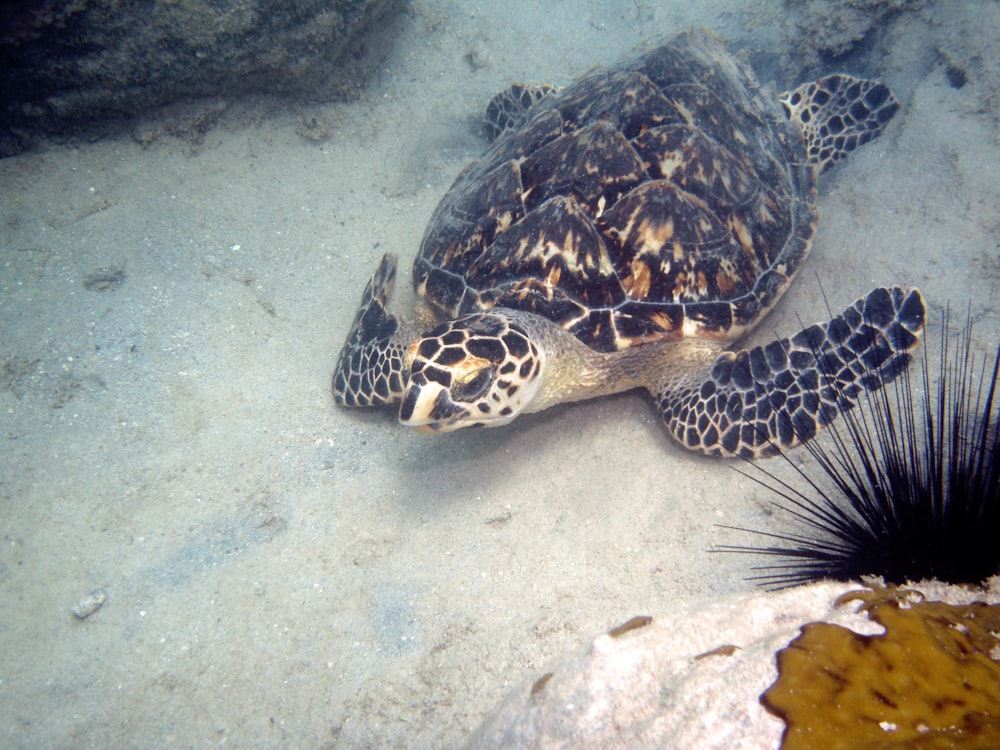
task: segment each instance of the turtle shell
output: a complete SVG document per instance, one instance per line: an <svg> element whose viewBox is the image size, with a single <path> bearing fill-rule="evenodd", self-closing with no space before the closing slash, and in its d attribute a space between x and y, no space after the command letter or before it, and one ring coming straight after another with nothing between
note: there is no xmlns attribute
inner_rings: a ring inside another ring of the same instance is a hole
<svg viewBox="0 0 1000 750"><path fill-rule="evenodd" d="M681 33L650 52L607 70L594 71L532 107L519 125L502 133L482 158L465 168L436 209L416 258L413 277L416 290L446 319L499 306L534 312L555 321L592 348L608 352L651 341L693 336L727 340L740 336L774 305L809 251L816 222L816 170L806 162L804 141L771 92L762 91L749 67L729 53L720 40L708 31Z"/></svg>

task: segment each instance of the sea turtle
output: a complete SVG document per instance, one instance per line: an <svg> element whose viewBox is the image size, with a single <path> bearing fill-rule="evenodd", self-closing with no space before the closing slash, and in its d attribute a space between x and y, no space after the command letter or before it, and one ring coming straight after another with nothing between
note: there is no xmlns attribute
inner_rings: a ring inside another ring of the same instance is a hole
<svg viewBox="0 0 1000 750"><path fill-rule="evenodd" d="M487 114L497 137L484 156L461 172L430 221L413 267L413 283L421 304L416 321L406 322L386 310L395 275L395 257L386 255L366 288L355 321L336 365L332 385L336 402L350 407L397 403L402 424L440 432L467 426L497 426L552 405L645 386L650 391L670 432L685 447L716 455L766 456L810 438L819 427L856 402L861 389L878 387L904 367L923 330L926 309L919 291L894 287L874 289L828 323L812 326L789 338L735 353L725 348L756 325L778 300L807 256L817 222L816 175L859 145L877 136L899 106L884 84L834 74L779 96L759 86L751 70L710 31L677 34L649 52L609 69L593 71L562 90L516 85L493 100Z"/></svg>

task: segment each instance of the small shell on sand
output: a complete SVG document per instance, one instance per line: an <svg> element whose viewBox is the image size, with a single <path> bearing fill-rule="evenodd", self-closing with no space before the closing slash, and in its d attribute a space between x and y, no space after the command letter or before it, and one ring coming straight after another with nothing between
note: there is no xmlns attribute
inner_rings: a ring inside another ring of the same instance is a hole
<svg viewBox="0 0 1000 750"><path fill-rule="evenodd" d="M71 610L72 615L79 620L84 620L97 611L106 603L107 596L104 590L100 588L96 588L87 595L82 598Z"/></svg>

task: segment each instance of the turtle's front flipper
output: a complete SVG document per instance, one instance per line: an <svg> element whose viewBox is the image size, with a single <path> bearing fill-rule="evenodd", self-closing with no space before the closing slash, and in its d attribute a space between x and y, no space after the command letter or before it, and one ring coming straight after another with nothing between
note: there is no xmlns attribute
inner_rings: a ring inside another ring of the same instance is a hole
<svg viewBox="0 0 1000 750"><path fill-rule="evenodd" d="M396 257L387 253L366 287L351 330L340 353L333 375L332 388L336 404L347 406L371 406L389 404L400 400L405 383L403 358L404 348L399 338L401 323L398 317L388 312L387 305L395 281Z"/></svg>
<svg viewBox="0 0 1000 750"><path fill-rule="evenodd" d="M888 87L877 81L856 78L842 74L834 74L800 86L779 96L790 119L798 124L806 143L808 160L824 171L859 146L877 137L899 108L899 104Z"/></svg>
<svg viewBox="0 0 1000 750"><path fill-rule="evenodd" d="M690 382L671 385L657 399L664 420L674 437L688 448L712 455L752 458L767 457L812 438L820 428L857 403L861 389L874 390L896 377L910 360L909 352L916 346L923 331L926 311L921 292L897 287L875 289L828 323L814 325L789 338L735 353L728 351L717 358L703 383Z"/></svg>
<svg viewBox="0 0 1000 750"><path fill-rule="evenodd" d="M554 87L547 85L536 85L515 83L493 97L486 109L484 125L488 139L492 141L505 131L519 126L525 119L529 110L538 102L557 91Z"/></svg>

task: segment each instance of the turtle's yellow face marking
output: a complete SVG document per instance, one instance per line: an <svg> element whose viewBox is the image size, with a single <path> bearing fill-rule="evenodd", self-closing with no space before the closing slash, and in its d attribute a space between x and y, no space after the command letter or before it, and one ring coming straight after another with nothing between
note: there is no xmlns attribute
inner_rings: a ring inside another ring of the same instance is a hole
<svg viewBox="0 0 1000 750"><path fill-rule="evenodd" d="M489 313L472 315L449 322L429 332L408 347L405 358L409 375L399 412L400 423L428 432L446 432L470 426L500 426L508 423L525 410L538 391L544 364L543 353L528 337L525 331L502 315Z"/></svg>

